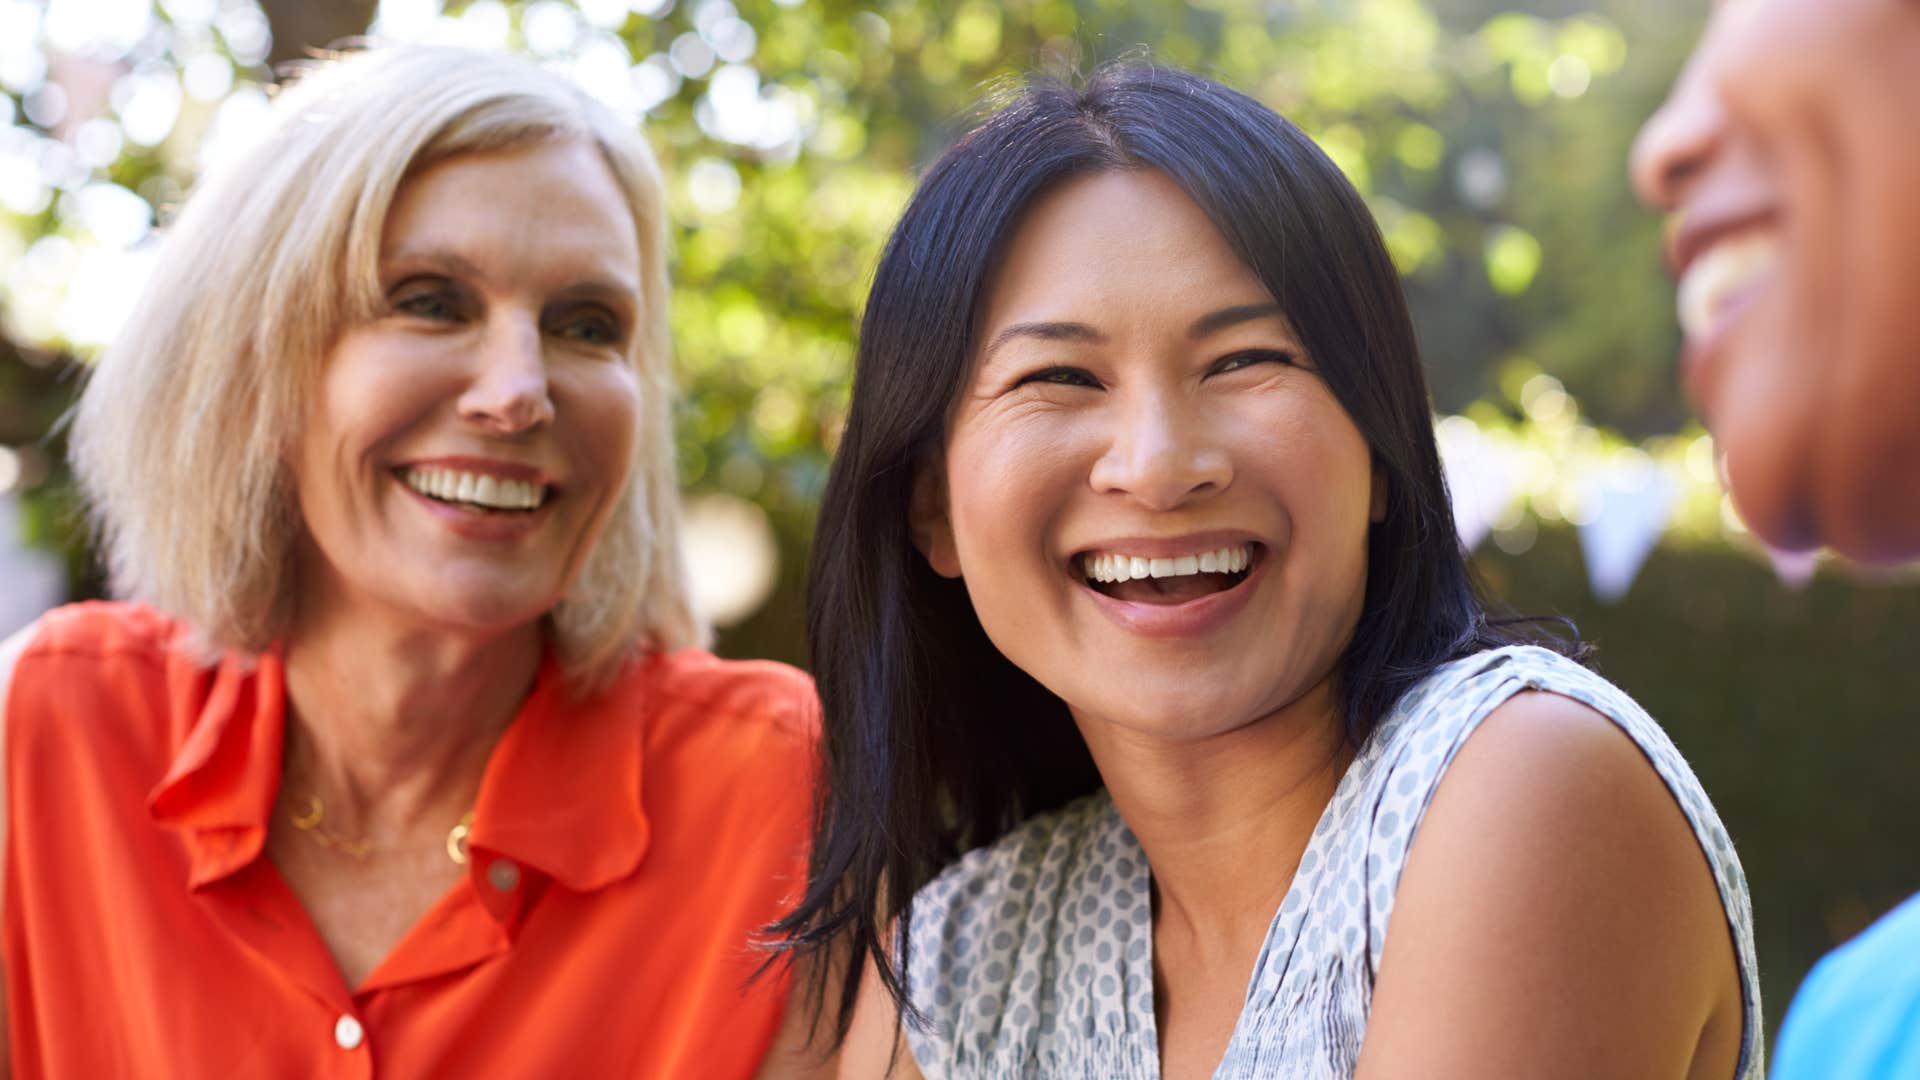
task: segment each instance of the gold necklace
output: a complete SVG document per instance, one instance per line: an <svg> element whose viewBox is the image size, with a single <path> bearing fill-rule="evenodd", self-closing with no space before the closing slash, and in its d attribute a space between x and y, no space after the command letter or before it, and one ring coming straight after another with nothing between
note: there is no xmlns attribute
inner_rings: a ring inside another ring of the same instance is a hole
<svg viewBox="0 0 1920 1080"><path fill-rule="evenodd" d="M324 817L324 805L317 794L309 793L305 797L305 809L289 811L288 819L295 829L306 835L321 847L344 854L358 860L364 860L375 850L370 840L343 837L321 828ZM469 810L447 834L445 850L449 858L457 865L465 866L469 861L468 840L473 820L473 812Z"/></svg>

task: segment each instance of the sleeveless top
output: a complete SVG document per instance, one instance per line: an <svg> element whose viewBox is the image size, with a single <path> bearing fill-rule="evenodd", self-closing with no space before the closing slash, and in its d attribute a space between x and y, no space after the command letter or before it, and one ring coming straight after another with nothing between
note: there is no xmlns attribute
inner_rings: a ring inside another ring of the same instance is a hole
<svg viewBox="0 0 1920 1080"><path fill-rule="evenodd" d="M1316 826L1254 966L1244 1007L1215 1077L1219 1079L1351 1077L1357 1061L1400 876L1417 827L1451 759L1483 718L1512 695L1532 688L1577 699L1611 719L1639 745L1681 807L1712 867L1736 949L1744 1019L1737 1080L1757 1080L1763 1074L1762 1023L1748 888L1727 833L1683 757L1651 718L1620 690L1575 663L1545 649L1522 646L1489 651L1443 665L1407 692L1357 753ZM912 1054L928 1080L1081 1077L1157 1080L1160 1070L1154 1024L1149 867L1141 847L1103 790L1024 823L999 841L964 855L913 898L906 991L929 1023L903 1025Z"/></svg>
<svg viewBox="0 0 1920 1080"><path fill-rule="evenodd" d="M693 649L637 660L605 690L584 699L567 693L552 656L489 757L473 811L466 871L358 985L350 985L264 847L281 775L286 693L279 655L230 656L210 666L177 644L184 628L146 607L95 603L63 607L43 616L15 667L6 702L5 999L14 1077L751 1077L775 1037L787 992L781 971L750 982L767 955L751 944L758 929L787 912L804 876L818 707L808 677L781 664L723 661Z"/></svg>

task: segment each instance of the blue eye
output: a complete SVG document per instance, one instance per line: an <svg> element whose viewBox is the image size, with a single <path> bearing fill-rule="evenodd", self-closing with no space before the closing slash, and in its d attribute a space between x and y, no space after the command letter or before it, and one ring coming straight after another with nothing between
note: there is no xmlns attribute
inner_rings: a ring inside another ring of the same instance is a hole
<svg viewBox="0 0 1920 1080"><path fill-rule="evenodd" d="M594 315L571 320L558 329L560 336L585 344L598 345L617 345L621 337L618 325L605 316Z"/></svg>
<svg viewBox="0 0 1920 1080"><path fill-rule="evenodd" d="M1015 385L1025 385L1031 383L1044 383L1063 386L1072 386L1097 388L1101 385L1096 378L1084 369L1069 367L1050 367L1030 373L1022 377Z"/></svg>
<svg viewBox="0 0 1920 1080"><path fill-rule="evenodd" d="M458 317L458 298L441 283L430 281L412 281L404 284L393 292L391 303L397 313L435 321L449 320Z"/></svg>

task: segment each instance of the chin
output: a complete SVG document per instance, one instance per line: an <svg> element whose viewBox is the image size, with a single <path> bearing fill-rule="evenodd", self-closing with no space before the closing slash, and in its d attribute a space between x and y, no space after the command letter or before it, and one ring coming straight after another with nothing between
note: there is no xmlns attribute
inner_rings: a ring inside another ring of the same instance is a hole
<svg viewBox="0 0 1920 1080"><path fill-rule="evenodd" d="M487 590L460 590L459 596L421 597L412 606L426 616L427 621L464 635L493 636L512 632L536 623L553 611L556 600L543 592L536 596L517 589Z"/></svg>
<svg viewBox="0 0 1920 1080"><path fill-rule="evenodd" d="M1909 474L1897 478L1882 488L1864 484L1845 505L1832 507L1819 520L1820 537L1825 545L1846 558L1869 564L1894 564L1920 558L1920 500L1911 489L1914 484Z"/></svg>
<svg viewBox="0 0 1920 1080"><path fill-rule="evenodd" d="M1116 726L1157 738L1178 741L1202 740L1243 728L1283 708L1269 700L1256 700L1252 693L1234 693L1223 687L1212 693L1196 692L1196 687L1206 687L1210 680L1217 684L1217 676L1195 673L1155 681L1163 685L1108 687L1103 697L1084 710L1077 708L1073 711L1100 718Z"/></svg>
<svg viewBox="0 0 1920 1080"><path fill-rule="evenodd" d="M1772 423L1726 424L1726 468L1730 492L1743 522L1763 542L1782 551L1805 551L1824 547L1857 562L1883 564L1920 558L1920 440L1862 408L1852 422L1821 425L1813 414L1782 408Z"/></svg>

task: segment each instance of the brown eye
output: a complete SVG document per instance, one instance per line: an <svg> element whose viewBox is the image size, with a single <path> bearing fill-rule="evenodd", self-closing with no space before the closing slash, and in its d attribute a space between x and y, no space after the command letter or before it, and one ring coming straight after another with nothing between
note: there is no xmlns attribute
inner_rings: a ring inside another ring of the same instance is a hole
<svg viewBox="0 0 1920 1080"><path fill-rule="evenodd" d="M1092 374L1080 368L1063 366L1045 368L1029 373L1018 380L1016 386L1038 383L1066 386L1097 388L1101 385Z"/></svg>
<svg viewBox="0 0 1920 1080"><path fill-rule="evenodd" d="M1266 363L1278 363L1292 366L1297 363L1293 354L1282 350L1247 350L1228 355L1216 362L1212 370L1212 374L1222 374Z"/></svg>

